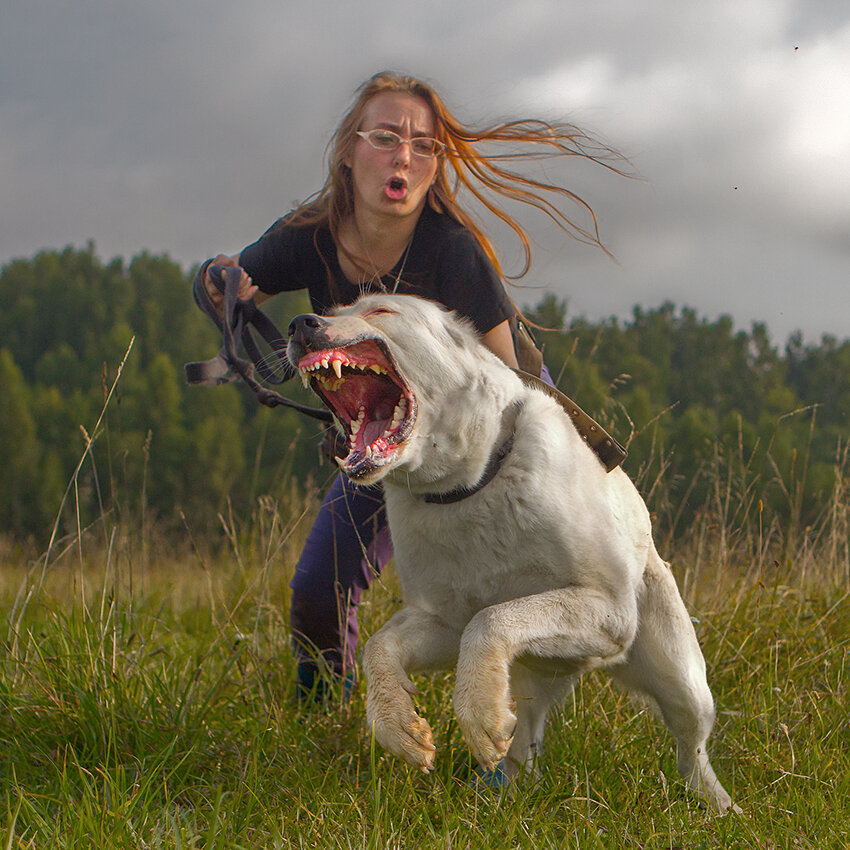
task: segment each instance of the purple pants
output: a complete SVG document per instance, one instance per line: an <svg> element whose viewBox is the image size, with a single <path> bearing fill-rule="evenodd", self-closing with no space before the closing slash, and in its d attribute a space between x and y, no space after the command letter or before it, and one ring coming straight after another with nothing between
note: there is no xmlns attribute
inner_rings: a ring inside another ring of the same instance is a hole
<svg viewBox="0 0 850 850"><path fill-rule="evenodd" d="M291 585L292 593L290 617L294 648L298 664L298 681L302 692L309 692L315 685L317 672L323 667L352 682L356 672L356 652L359 633L357 610L362 594L393 556L381 487L357 487L340 473L334 482L324 500L296 567ZM548 383L553 384L545 364L540 375Z"/></svg>
<svg viewBox="0 0 850 850"><path fill-rule="evenodd" d="M309 691L313 686L320 656L324 667L341 676L347 676L355 671L355 656L359 633L357 610L362 594L393 556L381 487L357 487L341 473L333 483L324 500L296 567L291 585L292 593L290 618L295 653L299 663L298 677L301 687Z"/></svg>

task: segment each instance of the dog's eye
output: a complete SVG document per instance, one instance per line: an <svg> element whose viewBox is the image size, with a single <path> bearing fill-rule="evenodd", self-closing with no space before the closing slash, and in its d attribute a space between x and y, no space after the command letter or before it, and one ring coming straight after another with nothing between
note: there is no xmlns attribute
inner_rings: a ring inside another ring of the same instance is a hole
<svg viewBox="0 0 850 850"><path fill-rule="evenodd" d="M370 310L365 313L363 317L368 317L385 314L395 314L395 311L385 308L378 307Z"/></svg>

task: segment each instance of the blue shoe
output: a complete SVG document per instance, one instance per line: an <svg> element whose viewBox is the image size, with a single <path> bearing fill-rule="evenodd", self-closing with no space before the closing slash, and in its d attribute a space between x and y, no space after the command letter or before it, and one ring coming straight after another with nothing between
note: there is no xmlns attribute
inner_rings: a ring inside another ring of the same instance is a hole
<svg viewBox="0 0 850 850"><path fill-rule="evenodd" d="M494 770L485 770L479 767L474 768L474 777L470 783L474 789L483 791L500 792L510 784L511 781L499 763Z"/></svg>
<svg viewBox="0 0 850 850"><path fill-rule="evenodd" d="M297 663L296 674L296 693L298 702L302 704L309 703L322 704L332 697L332 680L339 680L338 676L327 671L320 671L316 663L311 660L302 660ZM343 704L349 703L354 687L357 682L357 676L355 671L348 672L342 681L342 700Z"/></svg>

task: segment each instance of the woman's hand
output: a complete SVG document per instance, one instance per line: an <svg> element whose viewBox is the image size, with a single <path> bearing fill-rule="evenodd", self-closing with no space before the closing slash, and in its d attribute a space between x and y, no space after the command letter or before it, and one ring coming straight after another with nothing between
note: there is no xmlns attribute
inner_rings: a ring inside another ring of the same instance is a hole
<svg viewBox="0 0 850 850"><path fill-rule="evenodd" d="M223 312L223 305L224 297L210 277L209 269L216 265L228 267L238 267L238 256L231 257L226 255L218 255L210 263L204 275L204 286L211 302L220 316ZM239 285L238 296L240 300L249 300L259 292L258 287L252 284L252 280L243 269Z"/></svg>

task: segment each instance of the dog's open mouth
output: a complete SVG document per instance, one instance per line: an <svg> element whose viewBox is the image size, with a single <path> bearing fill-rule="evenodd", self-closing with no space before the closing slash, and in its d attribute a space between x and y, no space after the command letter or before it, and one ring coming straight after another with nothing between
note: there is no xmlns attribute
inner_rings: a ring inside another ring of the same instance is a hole
<svg viewBox="0 0 850 850"><path fill-rule="evenodd" d="M348 455L336 461L349 477L360 478L389 462L398 453L399 445L410 435L416 415L415 397L400 376L382 342L375 339L365 339L346 346L310 352L299 361L298 370L305 386L310 386L321 397L343 428L347 439Z"/></svg>

